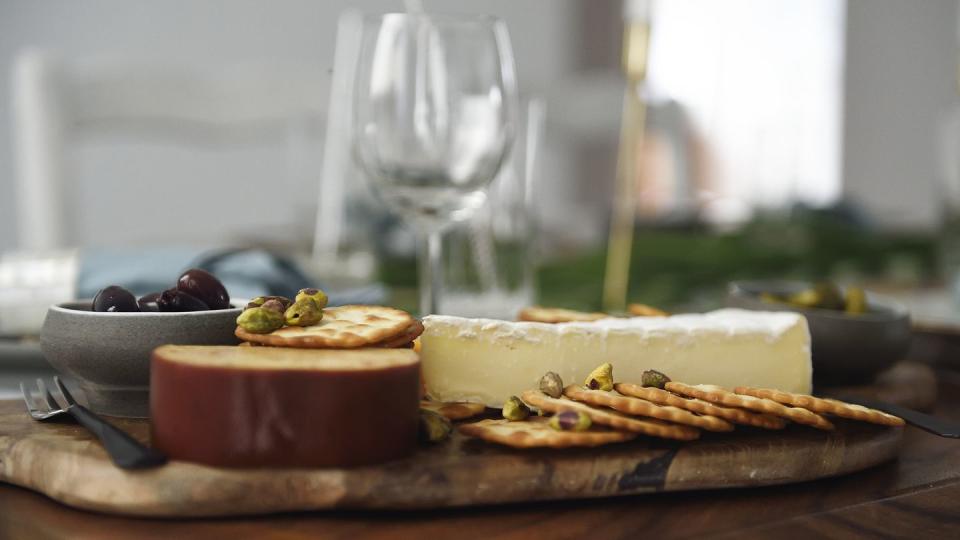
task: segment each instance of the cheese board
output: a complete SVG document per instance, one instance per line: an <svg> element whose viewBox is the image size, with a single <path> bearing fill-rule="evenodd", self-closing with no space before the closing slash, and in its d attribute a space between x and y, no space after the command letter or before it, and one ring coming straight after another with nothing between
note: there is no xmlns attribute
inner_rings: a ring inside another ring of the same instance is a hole
<svg viewBox="0 0 960 540"><path fill-rule="evenodd" d="M736 434L705 434L700 440L682 443L648 438L594 449L514 450L456 434L443 444L422 447L411 457L378 465L346 469L225 469L175 461L157 469L129 473L115 467L91 435L75 424L40 424L31 420L17 401L0 402L0 480L32 489L70 506L112 514L163 517L250 515L280 512L343 509L419 509L617 496L689 490L751 487L807 481L854 472L896 459L904 429L841 421L832 433L793 425L780 432L738 428ZM150 437L147 420L115 419L116 424L144 442Z"/></svg>
<svg viewBox="0 0 960 540"><path fill-rule="evenodd" d="M75 424L35 423L13 402L0 402L0 480L32 489L73 507L113 514L160 517L224 516L341 509L407 510L621 496L691 490L754 487L808 481L856 472L897 458L905 420L870 408L811 396L810 332L801 314L730 310L672 316L662 313L594 320L508 321L429 316L420 321L403 311L384 306L354 305L328 307L324 291L307 288L291 299L277 296L255 298L215 324L217 332L241 338L241 345L166 344L144 350L120 363L149 384L150 419L113 417L119 428L163 453L167 464L136 470L116 468L91 434ZM109 322L137 320L148 334L162 316L189 326L211 306L229 306L229 296L214 276L191 269L157 299L157 309L118 286L105 287L91 304L61 308L72 318L85 317L94 323L87 336L114 352L124 340L103 340ZM78 354L82 365L117 372L100 354ZM190 295L180 282L197 274L210 284ZM45 341L51 343L69 333L45 324ZM55 397L46 394L46 406L54 407Z"/></svg>

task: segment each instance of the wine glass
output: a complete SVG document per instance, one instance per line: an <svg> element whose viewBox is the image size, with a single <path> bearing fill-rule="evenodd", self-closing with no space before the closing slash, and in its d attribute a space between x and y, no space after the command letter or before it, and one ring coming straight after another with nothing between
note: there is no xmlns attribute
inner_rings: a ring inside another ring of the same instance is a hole
<svg viewBox="0 0 960 540"><path fill-rule="evenodd" d="M499 171L513 144L516 90L512 52L505 24L495 17L424 14L389 14L367 21L361 40L354 96L354 155L379 197L417 231L420 310L422 314L437 313L442 229L452 223L467 218L486 201L486 189Z"/></svg>

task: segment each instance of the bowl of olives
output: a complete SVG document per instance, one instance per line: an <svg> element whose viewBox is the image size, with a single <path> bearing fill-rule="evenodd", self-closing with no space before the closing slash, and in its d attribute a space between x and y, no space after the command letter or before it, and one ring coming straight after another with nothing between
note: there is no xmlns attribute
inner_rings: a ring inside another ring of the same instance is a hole
<svg viewBox="0 0 960 540"><path fill-rule="evenodd" d="M242 310L231 305L229 295L221 282L213 275L197 268L183 273L170 289L138 297L116 285L105 287L91 300L62 303L49 308L41 334L41 349L49 363L76 382L85 395L88 407L98 413L124 417L147 417L149 410L150 357L154 348L165 344L234 345L240 343L234 334L237 318Z"/></svg>
<svg viewBox="0 0 960 540"><path fill-rule="evenodd" d="M842 287L828 282L771 281L741 281L730 284L727 300L729 306L762 311L790 311L803 314L807 320L811 336L814 379L817 384L851 384L869 382L879 373L903 358L911 344L911 329L909 311L894 300L864 290L855 286Z"/></svg>

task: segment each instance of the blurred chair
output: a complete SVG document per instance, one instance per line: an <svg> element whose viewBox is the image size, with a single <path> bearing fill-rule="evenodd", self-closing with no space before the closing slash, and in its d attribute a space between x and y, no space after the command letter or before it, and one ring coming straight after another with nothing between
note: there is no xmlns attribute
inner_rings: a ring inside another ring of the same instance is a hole
<svg viewBox="0 0 960 540"><path fill-rule="evenodd" d="M303 154L320 152L306 141L304 125L322 125L329 81L326 71L310 65L246 64L218 70L198 70L170 64L126 59L92 59L70 62L41 51L27 50L16 58L13 76L13 116L16 171L15 186L19 250L36 251L64 248L77 241L68 231L77 224L70 222L69 175L65 162L71 143L90 134L130 133L158 138L177 144L191 144L199 140L227 143L234 138L269 136L283 137L287 156L285 175L316 182L320 171L305 170Z"/></svg>

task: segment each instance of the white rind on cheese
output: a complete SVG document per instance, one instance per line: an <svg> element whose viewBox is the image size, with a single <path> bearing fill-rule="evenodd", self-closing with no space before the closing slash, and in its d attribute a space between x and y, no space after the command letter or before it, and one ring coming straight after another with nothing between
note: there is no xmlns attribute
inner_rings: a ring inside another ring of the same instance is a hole
<svg viewBox="0 0 960 540"><path fill-rule="evenodd" d="M598 365L605 362L613 364L615 381L639 383L643 370L655 369L685 383L775 388L791 392L810 393L812 376L809 333L806 321L800 314L726 309L708 313L657 317L613 318L596 321L550 324L439 316L429 316L423 319L425 330L421 338L422 369L428 396L441 401L472 401L498 408L511 396L536 386L541 376L548 371L556 371L566 384L579 384Z"/></svg>

